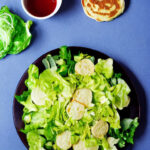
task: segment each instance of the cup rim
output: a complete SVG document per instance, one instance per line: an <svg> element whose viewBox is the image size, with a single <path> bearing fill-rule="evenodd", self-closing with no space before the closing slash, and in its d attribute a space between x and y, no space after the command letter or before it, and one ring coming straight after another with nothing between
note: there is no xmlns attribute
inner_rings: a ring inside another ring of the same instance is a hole
<svg viewBox="0 0 150 150"><path fill-rule="evenodd" d="M62 3L62 0L57 0L57 2L55 10L50 14L46 16L41 17L35 16L29 12L25 6L24 1L25 0L21 0L21 3L22 7L26 14L35 19L42 20L50 18L56 14L60 8Z"/></svg>

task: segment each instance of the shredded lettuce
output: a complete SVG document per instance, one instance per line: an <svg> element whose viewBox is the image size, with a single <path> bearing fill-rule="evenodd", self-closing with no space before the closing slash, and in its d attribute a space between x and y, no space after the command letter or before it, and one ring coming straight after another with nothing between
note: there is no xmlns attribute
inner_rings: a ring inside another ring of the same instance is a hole
<svg viewBox="0 0 150 150"><path fill-rule="evenodd" d="M27 132L27 137L28 143L30 147L29 150L45 150L43 147L46 141L43 137L37 134L36 132L32 131L28 133Z"/></svg>

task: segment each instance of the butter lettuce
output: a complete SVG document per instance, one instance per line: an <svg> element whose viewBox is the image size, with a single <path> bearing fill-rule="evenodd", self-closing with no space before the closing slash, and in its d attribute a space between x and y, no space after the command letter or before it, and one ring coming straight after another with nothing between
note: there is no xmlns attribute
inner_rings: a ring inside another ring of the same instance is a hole
<svg viewBox="0 0 150 150"><path fill-rule="evenodd" d="M113 103L118 109L122 110L123 108L128 106L130 102L130 97L128 95L130 92L131 91L129 87L126 82L122 79L118 79L118 83L115 87L112 93L114 97L114 99Z"/></svg>
<svg viewBox="0 0 150 150"><path fill-rule="evenodd" d="M120 118L119 114L116 109L112 106L106 103L102 104L98 104L97 102L94 112L95 110L95 116L96 120L100 120L101 118L101 120L109 122L110 126L110 127L115 128L120 128Z"/></svg>
<svg viewBox="0 0 150 150"><path fill-rule="evenodd" d="M27 112L37 111L37 108L33 102L32 102L30 94L32 92L28 91L24 91L22 95L18 96L16 95L15 97L19 103L23 105L24 107L24 111Z"/></svg>
<svg viewBox="0 0 150 150"><path fill-rule="evenodd" d="M0 11L0 60L8 54L17 54L24 50L30 43L32 36L29 30L32 24L32 21L27 21L27 23L26 23L18 16L10 12L8 7L7 6L3 6Z"/></svg>
<svg viewBox="0 0 150 150"><path fill-rule="evenodd" d="M36 133L37 132L32 131L28 133L27 132L27 137L28 143L30 147L29 150L45 150L43 147L46 141L45 138L44 138Z"/></svg>
<svg viewBox="0 0 150 150"><path fill-rule="evenodd" d="M102 74L108 79L112 77L113 73L113 60L110 58L109 58L105 60L101 59L98 59L98 62L95 66L95 70L97 73L101 73Z"/></svg>
<svg viewBox="0 0 150 150"><path fill-rule="evenodd" d="M55 100L57 95L61 96L66 99L71 98L73 92L71 87L69 83L61 76L56 72L49 69L46 70L40 74L39 80L38 83L43 92L44 92L48 95L53 99Z"/></svg>
<svg viewBox="0 0 150 150"><path fill-rule="evenodd" d="M28 73L28 78L25 82L25 84L28 88L29 90L33 89L36 85L39 77L39 71L38 67L32 64L29 66Z"/></svg>

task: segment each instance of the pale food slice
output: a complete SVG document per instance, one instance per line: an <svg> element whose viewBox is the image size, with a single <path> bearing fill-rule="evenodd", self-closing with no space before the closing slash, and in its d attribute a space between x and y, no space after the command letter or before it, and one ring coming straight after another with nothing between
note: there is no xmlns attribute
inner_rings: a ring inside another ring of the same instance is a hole
<svg viewBox="0 0 150 150"><path fill-rule="evenodd" d="M73 100L74 100L83 105L86 107L90 106L90 105L92 101L92 91L91 90L86 88L84 88L76 90L75 95L74 93Z"/></svg>
<svg viewBox="0 0 150 150"><path fill-rule="evenodd" d="M74 101L70 103L69 103L66 110L69 117L70 117L74 120L79 120L83 117L84 113L84 106L79 103L75 101Z"/></svg>
<svg viewBox="0 0 150 150"><path fill-rule="evenodd" d="M58 135L57 135L56 139L56 143L58 147L64 150L66 150L70 148L71 148L72 144L71 143L71 132L67 130L67 131L64 132Z"/></svg>
<svg viewBox="0 0 150 150"><path fill-rule="evenodd" d="M95 69L94 65L92 61L88 59L82 59L82 60L78 62L75 66L75 70L76 74L85 75L92 75L94 73L94 69Z"/></svg>
<svg viewBox="0 0 150 150"><path fill-rule="evenodd" d="M107 134L108 130L109 126L108 128L108 123L102 120L100 120L95 123L95 124L91 129L92 135L97 138L102 138Z"/></svg>
<svg viewBox="0 0 150 150"><path fill-rule="evenodd" d="M46 95L39 87L37 87L33 89L31 93L31 98L33 102L37 105L45 105L45 100L43 99L47 96Z"/></svg>
<svg viewBox="0 0 150 150"><path fill-rule="evenodd" d="M117 150L117 147L114 145L117 144L119 141L119 139L115 139L114 137L108 137L107 140L109 145L112 150Z"/></svg>

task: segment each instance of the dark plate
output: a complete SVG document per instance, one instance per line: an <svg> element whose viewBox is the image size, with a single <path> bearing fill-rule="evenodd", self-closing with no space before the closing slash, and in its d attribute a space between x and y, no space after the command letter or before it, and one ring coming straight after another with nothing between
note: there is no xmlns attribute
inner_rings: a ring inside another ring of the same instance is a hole
<svg viewBox="0 0 150 150"><path fill-rule="evenodd" d="M128 84L131 89L130 97L131 99L130 105L122 111L118 113L120 113L121 118L126 118L124 117L132 118L139 117L140 119L140 110L138 94L137 93L132 82L129 77L127 72L115 61L114 62L114 71L118 73L122 73L122 77ZM24 127L24 124L22 120L23 108L23 106L17 102L15 98L14 97L13 106L13 118L16 129L19 136L22 141L27 148L28 148L28 146L25 134L21 133L20 130L20 129ZM96 60L99 58L106 59L110 57L102 53L88 48L78 47L70 47L72 54L78 54L79 51L90 55L95 56ZM24 92L23 91L27 90L26 85L25 87L24 81L28 78L27 69L21 78L16 89L15 95L20 95ZM40 57L34 62L32 63L35 64L39 69L41 73L44 69L45 69L43 64L42 63L42 59L46 57L49 53L52 55L56 55L59 53L59 49L55 49L45 54ZM130 149L130 145L127 145L126 150L129 149Z"/></svg>

